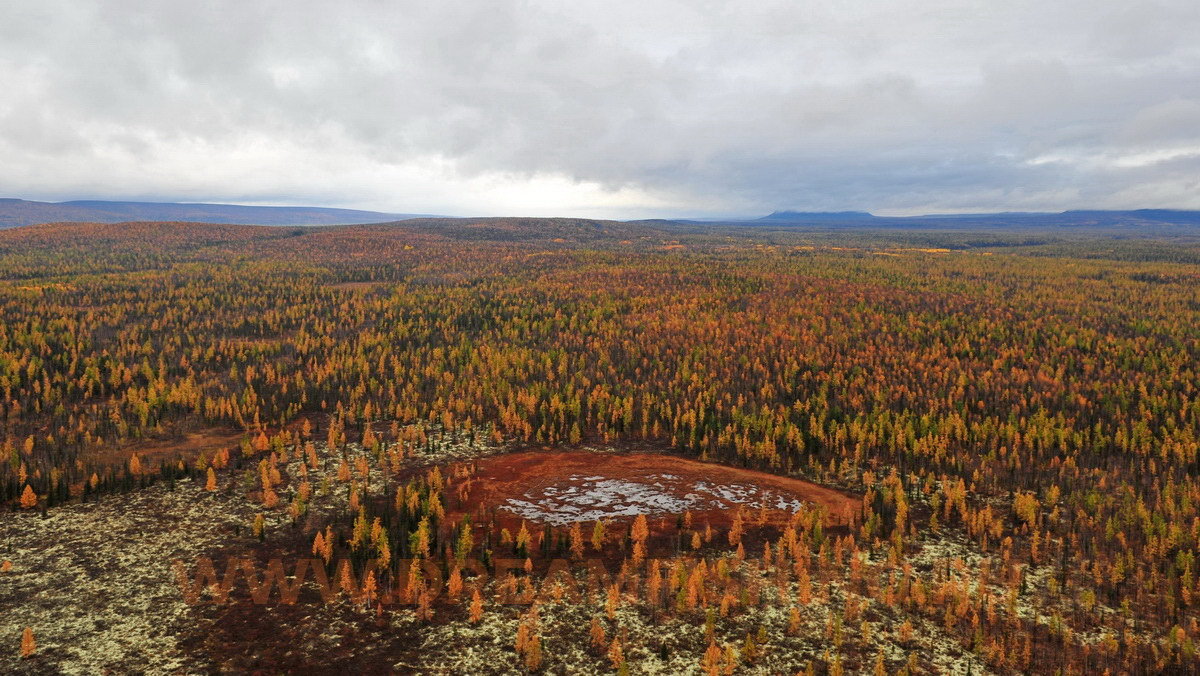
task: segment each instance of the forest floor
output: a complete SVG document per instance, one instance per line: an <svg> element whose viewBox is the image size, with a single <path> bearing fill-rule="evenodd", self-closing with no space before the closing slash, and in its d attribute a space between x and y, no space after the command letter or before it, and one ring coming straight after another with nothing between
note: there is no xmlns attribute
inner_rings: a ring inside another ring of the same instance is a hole
<svg viewBox="0 0 1200 676"><path fill-rule="evenodd" d="M189 562L240 540L249 543L249 525L259 510L236 489L209 493L192 481L179 481L172 487L163 482L131 493L104 497L100 500L54 507L43 516L36 512L9 512L0 519L0 559L12 561L12 571L0 576L0 632L5 649L0 651L0 673L189 673L195 666L176 640L194 628L194 620L176 582L172 562L177 559ZM33 627L39 651L31 660L18 660L16 648L23 628ZM266 513L269 527L288 521L285 513Z"/></svg>
<svg viewBox="0 0 1200 676"><path fill-rule="evenodd" d="M144 462L180 457L190 462L202 453L210 455L222 449L236 449L246 433L242 430L219 428L201 428L194 430L183 431L171 437L135 441L95 451L93 456L96 462L124 466L135 452Z"/></svg>
<svg viewBox="0 0 1200 676"><path fill-rule="evenodd" d="M201 557L211 557L222 575L230 558L282 559L288 575L297 559L306 558L314 533L347 501L348 487L336 481L314 493L307 516L295 522L282 510L264 510L245 481L222 472L219 491L209 492L198 482L159 483L131 493L105 496L100 501L54 507L46 515L17 511L0 517L0 560L12 560L12 572L0 575L0 636L11 649L0 650L1 673L273 673L302 670L308 673L520 673L512 639L528 605L488 605L483 622L467 621L466 599L438 601L432 621L419 621L411 605L365 607L342 595L323 603L310 576L298 603L251 603L243 580L238 582L230 602L189 604L180 588L174 561L183 561L192 576ZM538 524L551 522L561 511L581 520L597 517L627 523L641 510L652 516L652 527L670 529L680 510L691 510L696 523L725 527L734 508L747 509L747 550L758 551L772 524L753 524L760 505L777 510L802 503L823 505L834 519L858 499L847 494L799 480L661 454L603 449L502 452L497 448L437 443L432 452L411 457L413 468L468 462L477 464L465 503ZM897 639L895 612L842 584L815 585L814 602L803 610L801 631L788 634L786 603L765 600L759 611L719 617L713 630L723 646L761 629L770 637L755 664L742 664L738 673L790 673L824 657L820 649L834 610L854 599L874 628L872 637L852 638L858 627L848 627L847 650L885 654L893 664L915 649L934 670L986 673L981 662L936 624L917 618L914 640ZM652 614L626 606L606 625L627 638L634 673L692 673L706 646L703 616ZM606 614L603 594L584 593L583 598L538 597L547 673L605 672L612 669L605 654L588 648L589 621ZM17 659L16 645L25 626L33 627L39 650L31 659ZM372 469L368 499L385 499L387 480ZM619 566L625 552L611 541L600 554L610 569ZM263 538L251 537L250 525L260 512L266 517ZM337 474L335 464L316 470L315 483ZM761 587L769 599L776 593L764 569ZM366 452L355 443L346 450L352 460ZM498 580L488 580L488 599L495 598ZM299 459L293 458L286 473L295 477Z"/></svg>

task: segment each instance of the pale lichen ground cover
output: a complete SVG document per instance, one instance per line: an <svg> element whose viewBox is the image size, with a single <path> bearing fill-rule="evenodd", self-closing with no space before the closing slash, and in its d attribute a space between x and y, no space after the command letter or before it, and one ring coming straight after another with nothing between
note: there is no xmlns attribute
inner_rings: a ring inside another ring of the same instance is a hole
<svg viewBox="0 0 1200 676"><path fill-rule="evenodd" d="M248 499L246 490L258 473L252 462L239 474L220 473L220 490L207 492L201 482L160 483L129 493L102 496L98 501L58 506L45 513L22 511L0 513L0 561L12 561L12 571L0 575L0 673L209 673L219 665L193 663L178 645L179 638L196 630L179 586L173 562L180 559L191 570L197 558L227 551L230 546L251 544L250 529L256 515L263 513L267 537L292 525L283 507L271 511ZM429 453L422 449L412 460L415 464L465 458L498 450L487 443L475 445L438 436ZM332 489L326 496L315 492L309 506L309 522L317 522L348 499L349 486L335 481L336 465L309 478L316 483L328 475ZM32 628L38 646L35 658L19 659L20 636L26 626ZM372 464L368 492L374 494L384 485L378 466ZM294 482L300 464L296 453L285 469ZM366 453L357 443L346 448L349 460ZM224 558L218 558L218 568L224 570Z"/></svg>
<svg viewBox="0 0 1200 676"><path fill-rule="evenodd" d="M180 481L172 488L162 483L128 494L107 496L97 502L59 506L44 517L35 512L11 512L0 515L0 558L12 560L13 570L0 578L0 635L5 649L0 652L0 672L93 674L105 672L189 672L205 665L191 665L175 641L185 631L188 612L173 571L173 560L193 561L197 557L228 545L236 529L245 537L258 509L241 495L227 491L209 492L191 481ZM18 660L19 639L25 626L32 627L38 646L38 655L29 660ZM285 514L267 512L268 525L288 519Z"/></svg>

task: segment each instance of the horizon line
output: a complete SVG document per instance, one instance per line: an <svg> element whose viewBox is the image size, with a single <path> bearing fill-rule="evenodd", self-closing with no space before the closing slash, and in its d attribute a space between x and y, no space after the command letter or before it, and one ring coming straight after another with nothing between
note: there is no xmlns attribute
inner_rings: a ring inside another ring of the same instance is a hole
<svg viewBox="0 0 1200 676"><path fill-rule="evenodd" d="M123 205L187 206L206 207L228 207L258 209L307 209L371 213L387 216L401 216L400 220L423 218L469 219L474 218L564 218L590 220L608 220L618 222L659 221L704 222L731 222L768 221L774 217L785 217L792 214L800 218L837 217L837 220L898 220L928 218L1015 217L1055 216L1076 213L1126 213L1151 212L1200 213L1200 209L1163 206L1145 206L1129 208L1091 208L1079 207L1057 210L970 209L908 213L896 213L888 208L877 209L881 213L868 209L808 209L786 208L760 212L756 215L734 215L718 216L704 215L648 216L616 218L598 216L532 215L517 213L503 213L460 215L372 209L356 207L295 203L264 203L228 201L173 201L161 198L145 199L76 198L55 201L31 199L20 197L0 197L0 202L15 202L59 206L81 205L85 203Z"/></svg>

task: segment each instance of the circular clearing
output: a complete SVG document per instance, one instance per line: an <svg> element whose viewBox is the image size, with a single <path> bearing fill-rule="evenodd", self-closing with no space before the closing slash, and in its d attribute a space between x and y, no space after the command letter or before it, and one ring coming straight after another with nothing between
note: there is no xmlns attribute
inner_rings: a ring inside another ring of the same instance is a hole
<svg viewBox="0 0 1200 676"><path fill-rule="evenodd" d="M654 517L691 512L711 523L729 521L737 508L756 511L767 510L781 520L804 507L823 506L833 523L846 523L858 500L841 492L801 480L663 454L571 452L524 452L492 457L479 461L471 486L472 504L483 504L523 520L555 526L612 519L632 519L641 514Z"/></svg>

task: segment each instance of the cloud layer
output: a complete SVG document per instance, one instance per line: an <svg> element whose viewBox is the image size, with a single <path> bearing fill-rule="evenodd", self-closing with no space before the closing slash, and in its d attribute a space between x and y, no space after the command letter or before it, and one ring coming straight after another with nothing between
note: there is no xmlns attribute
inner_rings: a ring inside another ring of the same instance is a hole
<svg viewBox="0 0 1200 676"><path fill-rule="evenodd" d="M33 199L114 198L313 204L434 213L632 216L752 214L775 208L873 210L885 213L1165 206L1200 209L1200 2L901 0L889 3L698 1L307 2L91 3L15 0L0 11L0 192Z"/></svg>

